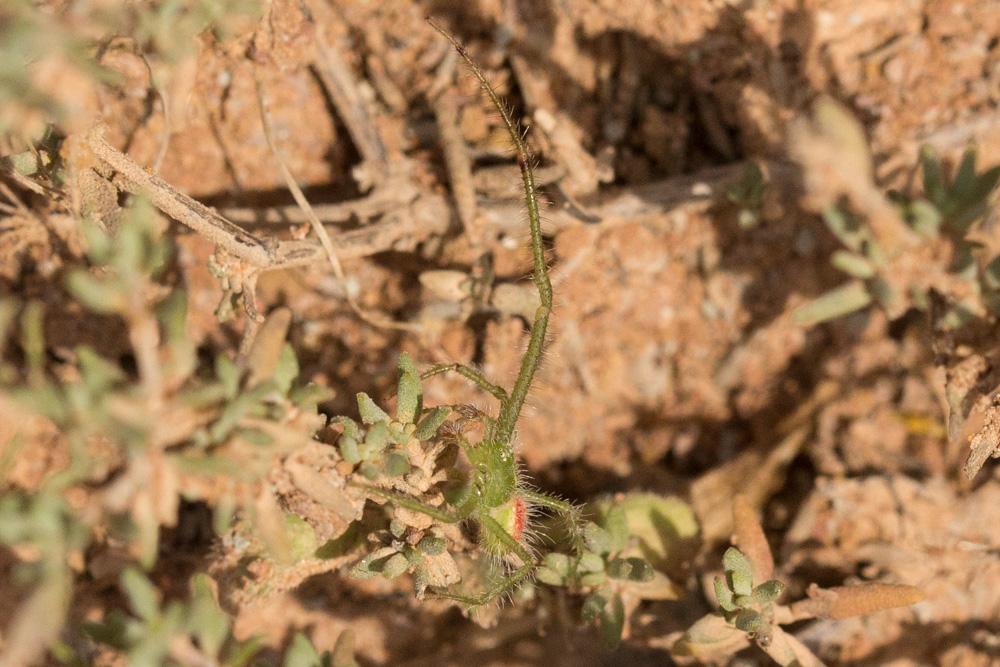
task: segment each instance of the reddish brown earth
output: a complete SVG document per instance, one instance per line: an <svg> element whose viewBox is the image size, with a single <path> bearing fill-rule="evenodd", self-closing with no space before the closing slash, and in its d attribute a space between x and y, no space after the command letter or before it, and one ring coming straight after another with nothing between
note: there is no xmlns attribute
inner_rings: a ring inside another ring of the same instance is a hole
<svg viewBox="0 0 1000 667"><path fill-rule="evenodd" d="M455 204L462 187L448 168L429 96L445 46L423 18L431 14L458 36L526 123L548 179L546 225L556 304L544 361L520 423L518 451L538 486L581 501L620 491L642 490L687 497L700 516L704 540L681 601L643 603L621 648L605 653L593 630L574 621L573 601L543 589L500 610L494 627L480 628L441 601L415 601L408 582L352 581L337 570L342 560L289 574L262 593L235 592L230 603L238 638L261 633L272 658L297 630L328 650L343 629L353 628L363 665L670 665L666 637L710 610L701 589L730 535L728 497L748 488L759 497L764 526L792 598L809 586L884 581L917 585L927 598L916 606L849 620L816 622L790 628L829 664L988 666L1000 659L1000 469L991 461L970 484L961 475L968 442L946 438L944 379L920 312L891 319L875 308L808 329L792 322L791 311L841 281L827 259L838 243L804 202L787 129L824 93L844 102L865 126L880 188L903 187L912 176L919 145L930 144L951 162L974 140L984 165L1000 162L1000 7L989 0L777 0L773 2L569 0L311 3L313 17L298 2L274 0L260 21L246 19L224 40L203 35L174 62L153 59L170 112L148 101L149 73L128 49L109 50L103 63L123 74L117 84L97 86L54 71L38 81L80 105L72 119L102 118L110 140L144 166L153 165L166 135L170 136L158 173L177 189L225 211L292 203L263 134L253 78L262 80L281 153L315 205L354 200L365 187L354 177L362 152L312 68L320 31L355 78L374 129L394 163L406 163L406 184L422 197L444 197L453 218L449 231L420 232L372 255L344 262L361 307L418 325L421 331L404 332L367 325L348 308L326 265L267 274L258 286L261 309L284 305L294 313L290 336L305 376L336 392L322 407L327 415L353 413L355 392L391 395L399 350L423 364L454 360L476 365L507 387L516 373L527 330L516 306L502 311L442 305L418 279L429 269L474 270L481 256L492 252L498 285L517 282L531 270L512 166L497 115L461 66L453 79L454 128L467 147L479 193L465 234ZM0 290L50 301L45 328L53 351L88 341L112 357L129 346L121 324L57 306L53 277L76 251L48 234L7 246L0 231ZM175 224L176 269L167 277L189 293L188 332L206 354L236 349L245 319L220 324L212 313L223 292L206 267L212 244ZM226 546L205 537L184 537L184 512L153 577L166 591L198 569L224 569ZM40 419L20 426L28 442L7 482L29 490L68 456L51 425ZM757 227L742 229L724 192L739 180L746 159L766 165L770 181ZM272 476L286 507L306 516L322 540L336 532L333 518L276 472ZM112 587L93 577L80 587L70 616L89 619L120 602ZM450 376L429 381L426 402L493 404ZM0 399L0 446L21 416ZM301 465L318 471L330 463L320 447L298 453ZM768 458L791 432L800 440L780 463ZM12 618L11 589L3 585L2 621ZM747 651L738 664L765 664L762 654ZM0 574L6 580L15 555L5 553ZM293 225L270 224L265 231L286 235Z"/></svg>

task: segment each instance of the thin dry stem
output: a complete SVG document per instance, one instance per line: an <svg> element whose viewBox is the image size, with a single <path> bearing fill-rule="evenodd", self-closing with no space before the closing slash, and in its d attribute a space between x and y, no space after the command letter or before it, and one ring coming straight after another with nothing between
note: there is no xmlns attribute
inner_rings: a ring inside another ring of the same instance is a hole
<svg viewBox="0 0 1000 667"><path fill-rule="evenodd" d="M325 228L316 215L300 187L288 168L275 143L262 82L255 78L257 96L266 139L284 180L293 197L309 221L321 244L336 277L342 284L346 284L346 276L330 237ZM396 321L386 318L373 316L362 309L347 289L345 289L346 300L353 311L364 321L378 327L410 331L419 331L423 328L419 325Z"/></svg>

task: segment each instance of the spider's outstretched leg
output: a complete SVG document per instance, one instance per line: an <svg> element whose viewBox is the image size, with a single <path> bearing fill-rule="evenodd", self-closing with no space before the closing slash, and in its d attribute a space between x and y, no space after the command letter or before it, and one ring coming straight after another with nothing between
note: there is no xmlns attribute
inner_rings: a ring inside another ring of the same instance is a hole
<svg viewBox="0 0 1000 667"><path fill-rule="evenodd" d="M528 504L546 508L565 521L573 548L579 552L581 550L583 537L580 528L582 521L582 513L580 507L568 501L541 492L523 488L520 493Z"/></svg>
<svg viewBox="0 0 1000 667"><path fill-rule="evenodd" d="M517 588L529 578L535 569L535 559L525 546L516 540L496 521L490 517L484 515L480 520L482 530L489 531L494 539L506 549L508 554L516 555L521 562L519 566L508 574L492 583L487 589L480 593L467 595L449 592L434 593L438 597L454 600L470 607L475 607L490 603L497 598Z"/></svg>
<svg viewBox="0 0 1000 667"><path fill-rule="evenodd" d="M480 372L474 368L460 363L451 363L435 366L421 373L420 378L424 380L434 376L450 372L455 372L470 380L479 387L492 395L502 402L506 401L508 397L507 393L505 389L491 382Z"/></svg>
<svg viewBox="0 0 1000 667"><path fill-rule="evenodd" d="M533 281L540 296L540 305L536 310L527 349L524 355L517 378L507 400L502 400L494 436L498 442L511 443L519 415L525 401L535 373L541 360L548 322L552 307L552 287L545 258L537 190L532 169L532 156L510 112L490 84L481 70L460 42L433 21L429 21L453 46L465 61L500 114L513 144L522 178L522 184L530 231L533 262Z"/></svg>
<svg viewBox="0 0 1000 667"><path fill-rule="evenodd" d="M450 524L459 522L468 518L472 511L462 508L452 512L425 503L403 493L365 484L357 484L358 487L391 501L396 505L408 510L424 514L437 521Z"/></svg>

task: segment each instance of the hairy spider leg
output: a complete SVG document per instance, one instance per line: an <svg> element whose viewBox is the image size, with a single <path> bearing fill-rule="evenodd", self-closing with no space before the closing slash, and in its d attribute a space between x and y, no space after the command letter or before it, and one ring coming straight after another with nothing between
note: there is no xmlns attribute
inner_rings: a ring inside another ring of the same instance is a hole
<svg viewBox="0 0 1000 667"><path fill-rule="evenodd" d="M427 379L431 377L449 372L454 372L468 379L485 391L497 398L502 403L508 400L508 395L506 390L488 380L481 372L476 369L461 363L450 363L435 366L423 372L420 376L421 380Z"/></svg>
<svg viewBox="0 0 1000 667"><path fill-rule="evenodd" d="M544 253L537 189L532 168L532 156L508 108L499 97L481 70L458 40L429 18L429 23L448 40L465 61L487 95L500 114L512 142L521 174L525 203L527 209L533 260L533 281L540 296L540 305L536 310L527 349L522 359L520 369L508 399L502 401L497 421L495 436L498 442L511 443L517 421L531 385L535 373L540 363L552 304L552 288Z"/></svg>
<svg viewBox="0 0 1000 667"><path fill-rule="evenodd" d="M531 576L535 568L534 558L524 546L510 535L498 522L488 515L482 515L478 517L482 530L488 531L513 554L520 559L521 565L505 576L498 579L481 593L473 595L465 595L446 591L433 593L435 596L459 602L467 606L472 607L488 604L497 598L515 589Z"/></svg>
<svg viewBox="0 0 1000 667"><path fill-rule="evenodd" d="M461 522L472 516L474 508L471 504L466 504L453 511L448 511L425 503L403 493L366 484L358 484L357 486L382 497L405 509L424 514L438 521L449 524Z"/></svg>

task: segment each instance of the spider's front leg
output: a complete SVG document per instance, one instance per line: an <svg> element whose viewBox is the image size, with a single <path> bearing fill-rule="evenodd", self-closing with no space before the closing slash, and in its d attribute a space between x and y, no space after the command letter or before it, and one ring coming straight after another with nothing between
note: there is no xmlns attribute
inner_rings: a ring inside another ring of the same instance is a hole
<svg viewBox="0 0 1000 667"><path fill-rule="evenodd" d="M580 507L568 501L542 492L523 489L520 492L526 502L531 505L545 508L565 521L569 536L575 551L581 552L583 545L582 541L583 537L582 530L583 517Z"/></svg>
<svg viewBox="0 0 1000 667"><path fill-rule="evenodd" d="M420 375L421 380L427 379L436 375L452 372L457 373L468 379L483 390L489 393L502 402L507 400L508 395L505 389L488 380L480 371L464 364L456 363L436 365Z"/></svg>
<svg viewBox="0 0 1000 667"><path fill-rule="evenodd" d="M486 515L478 517L481 529L490 533L496 545L502 545L505 550L501 555L514 555L522 562L518 567L503 577L496 580L485 590L477 594L464 594L448 592L436 592L435 596L455 601L472 608L487 604L519 587L523 583L532 575L536 568L535 559L525 546L516 540L496 520Z"/></svg>
<svg viewBox="0 0 1000 667"><path fill-rule="evenodd" d="M471 513L471 508L460 507L453 511L450 511L430 505L405 494L367 484L357 484L356 486L390 501L394 504L405 509L423 514L443 523L452 524L460 522L468 518Z"/></svg>

